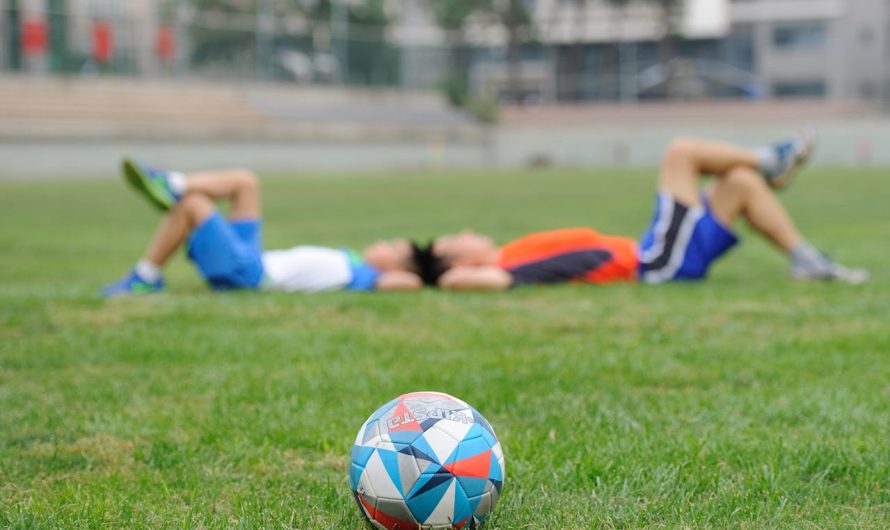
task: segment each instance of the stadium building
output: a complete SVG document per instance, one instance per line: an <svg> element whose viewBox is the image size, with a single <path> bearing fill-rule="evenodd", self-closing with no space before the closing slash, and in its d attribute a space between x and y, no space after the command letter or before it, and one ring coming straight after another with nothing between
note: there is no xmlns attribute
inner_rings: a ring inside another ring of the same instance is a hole
<svg viewBox="0 0 890 530"><path fill-rule="evenodd" d="M770 97L846 98L887 99L889 58L887 36L890 27L888 0L686 0L668 25L662 12L656 7L631 2L627 8L614 8L597 1L538 0L532 3L533 30L522 48L521 74L522 96L545 100L633 100L664 97L669 91L676 98L731 97L759 98ZM471 76L475 90L504 96L510 82L504 55L490 50L503 50L508 43L505 30L479 24L467 32L476 49ZM676 35L666 55L663 38L667 30ZM435 61L415 61L415 64L435 64ZM422 0L409 0L408 4L420 5Z"/></svg>
<svg viewBox="0 0 890 530"><path fill-rule="evenodd" d="M888 68L890 61L887 36L890 29L890 13L887 0L733 0L731 8L731 35L749 44L754 59L753 68L762 81L766 93L773 96L813 96L833 98L888 98Z"/></svg>

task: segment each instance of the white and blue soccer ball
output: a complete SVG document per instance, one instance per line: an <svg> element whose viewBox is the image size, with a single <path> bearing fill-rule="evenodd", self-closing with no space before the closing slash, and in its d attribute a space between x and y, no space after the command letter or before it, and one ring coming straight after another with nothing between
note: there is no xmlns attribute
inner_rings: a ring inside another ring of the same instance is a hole
<svg viewBox="0 0 890 530"><path fill-rule="evenodd" d="M369 417L359 430L352 450L349 476L351 488L362 511L374 527L386 530L476 528L489 516L500 496L505 476L505 462L500 444L489 422L470 405L450 395L436 392L416 392L403 395L382 406Z"/></svg>

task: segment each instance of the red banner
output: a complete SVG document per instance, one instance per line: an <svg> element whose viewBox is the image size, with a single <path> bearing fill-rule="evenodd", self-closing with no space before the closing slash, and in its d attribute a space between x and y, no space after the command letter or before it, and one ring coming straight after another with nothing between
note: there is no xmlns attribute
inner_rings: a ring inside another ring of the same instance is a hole
<svg viewBox="0 0 890 530"><path fill-rule="evenodd" d="M46 53L48 49L48 43L47 24L44 19L26 19L22 21L21 44L22 52L26 55L42 55Z"/></svg>
<svg viewBox="0 0 890 530"><path fill-rule="evenodd" d="M94 23L93 30L93 59L100 63L109 63L113 57L114 49L113 30L112 26L108 21L102 20L98 20Z"/></svg>
<svg viewBox="0 0 890 530"><path fill-rule="evenodd" d="M175 57L175 42L173 30L170 26L162 25L158 27L156 47L159 59L163 62L171 62Z"/></svg>

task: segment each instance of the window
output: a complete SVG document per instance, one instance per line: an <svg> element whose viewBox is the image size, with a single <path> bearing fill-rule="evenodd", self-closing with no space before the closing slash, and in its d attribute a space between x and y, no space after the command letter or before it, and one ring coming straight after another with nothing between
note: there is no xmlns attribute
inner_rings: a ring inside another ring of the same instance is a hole
<svg viewBox="0 0 890 530"><path fill-rule="evenodd" d="M860 30L859 34L859 38L860 42L863 46L867 46L872 44L875 40L875 36L874 32L871 28L865 27Z"/></svg>
<svg viewBox="0 0 890 530"><path fill-rule="evenodd" d="M878 83L874 81L868 80L862 80L858 86L858 91L861 98L870 99L878 97L879 95Z"/></svg>
<svg viewBox="0 0 890 530"><path fill-rule="evenodd" d="M825 80L805 80L801 81L780 81L773 84L772 90L774 97L785 97L789 98L798 97L825 97L827 94L827 86Z"/></svg>
<svg viewBox="0 0 890 530"><path fill-rule="evenodd" d="M828 39L828 28L824 22L803 22L799 23L783 23L775 25L773 31L773 44L778 49L790 51L819 51L825 49Z"/></svg>

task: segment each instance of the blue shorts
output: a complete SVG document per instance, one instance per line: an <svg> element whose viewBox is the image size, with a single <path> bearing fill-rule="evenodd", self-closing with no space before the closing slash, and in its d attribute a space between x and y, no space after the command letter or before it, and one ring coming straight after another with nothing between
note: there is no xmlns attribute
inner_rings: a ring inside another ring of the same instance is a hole
<svg viewBox="0 0 890 530"><path fill-rule="evenodd" d="M262 260L261 229L261 222L256 219L229 221L216 212L193 231L188 242L188 255L210 286L218 290L241 289L255 289L260 285L264 272Z"/></svg>
<svg viewBox="0 0 890 530"><path fill-rule="evenodd" d="M650 227L641 240L639 252L640 261L639 270L639 280L648 283L661 283L669 281L690 280L699 280L705 278L710 264L738 243L738 237L715 218L706 199L702 197L703 205L689 207L678 202L668 193L661 192L657 195L655 213Z"/></svg>

